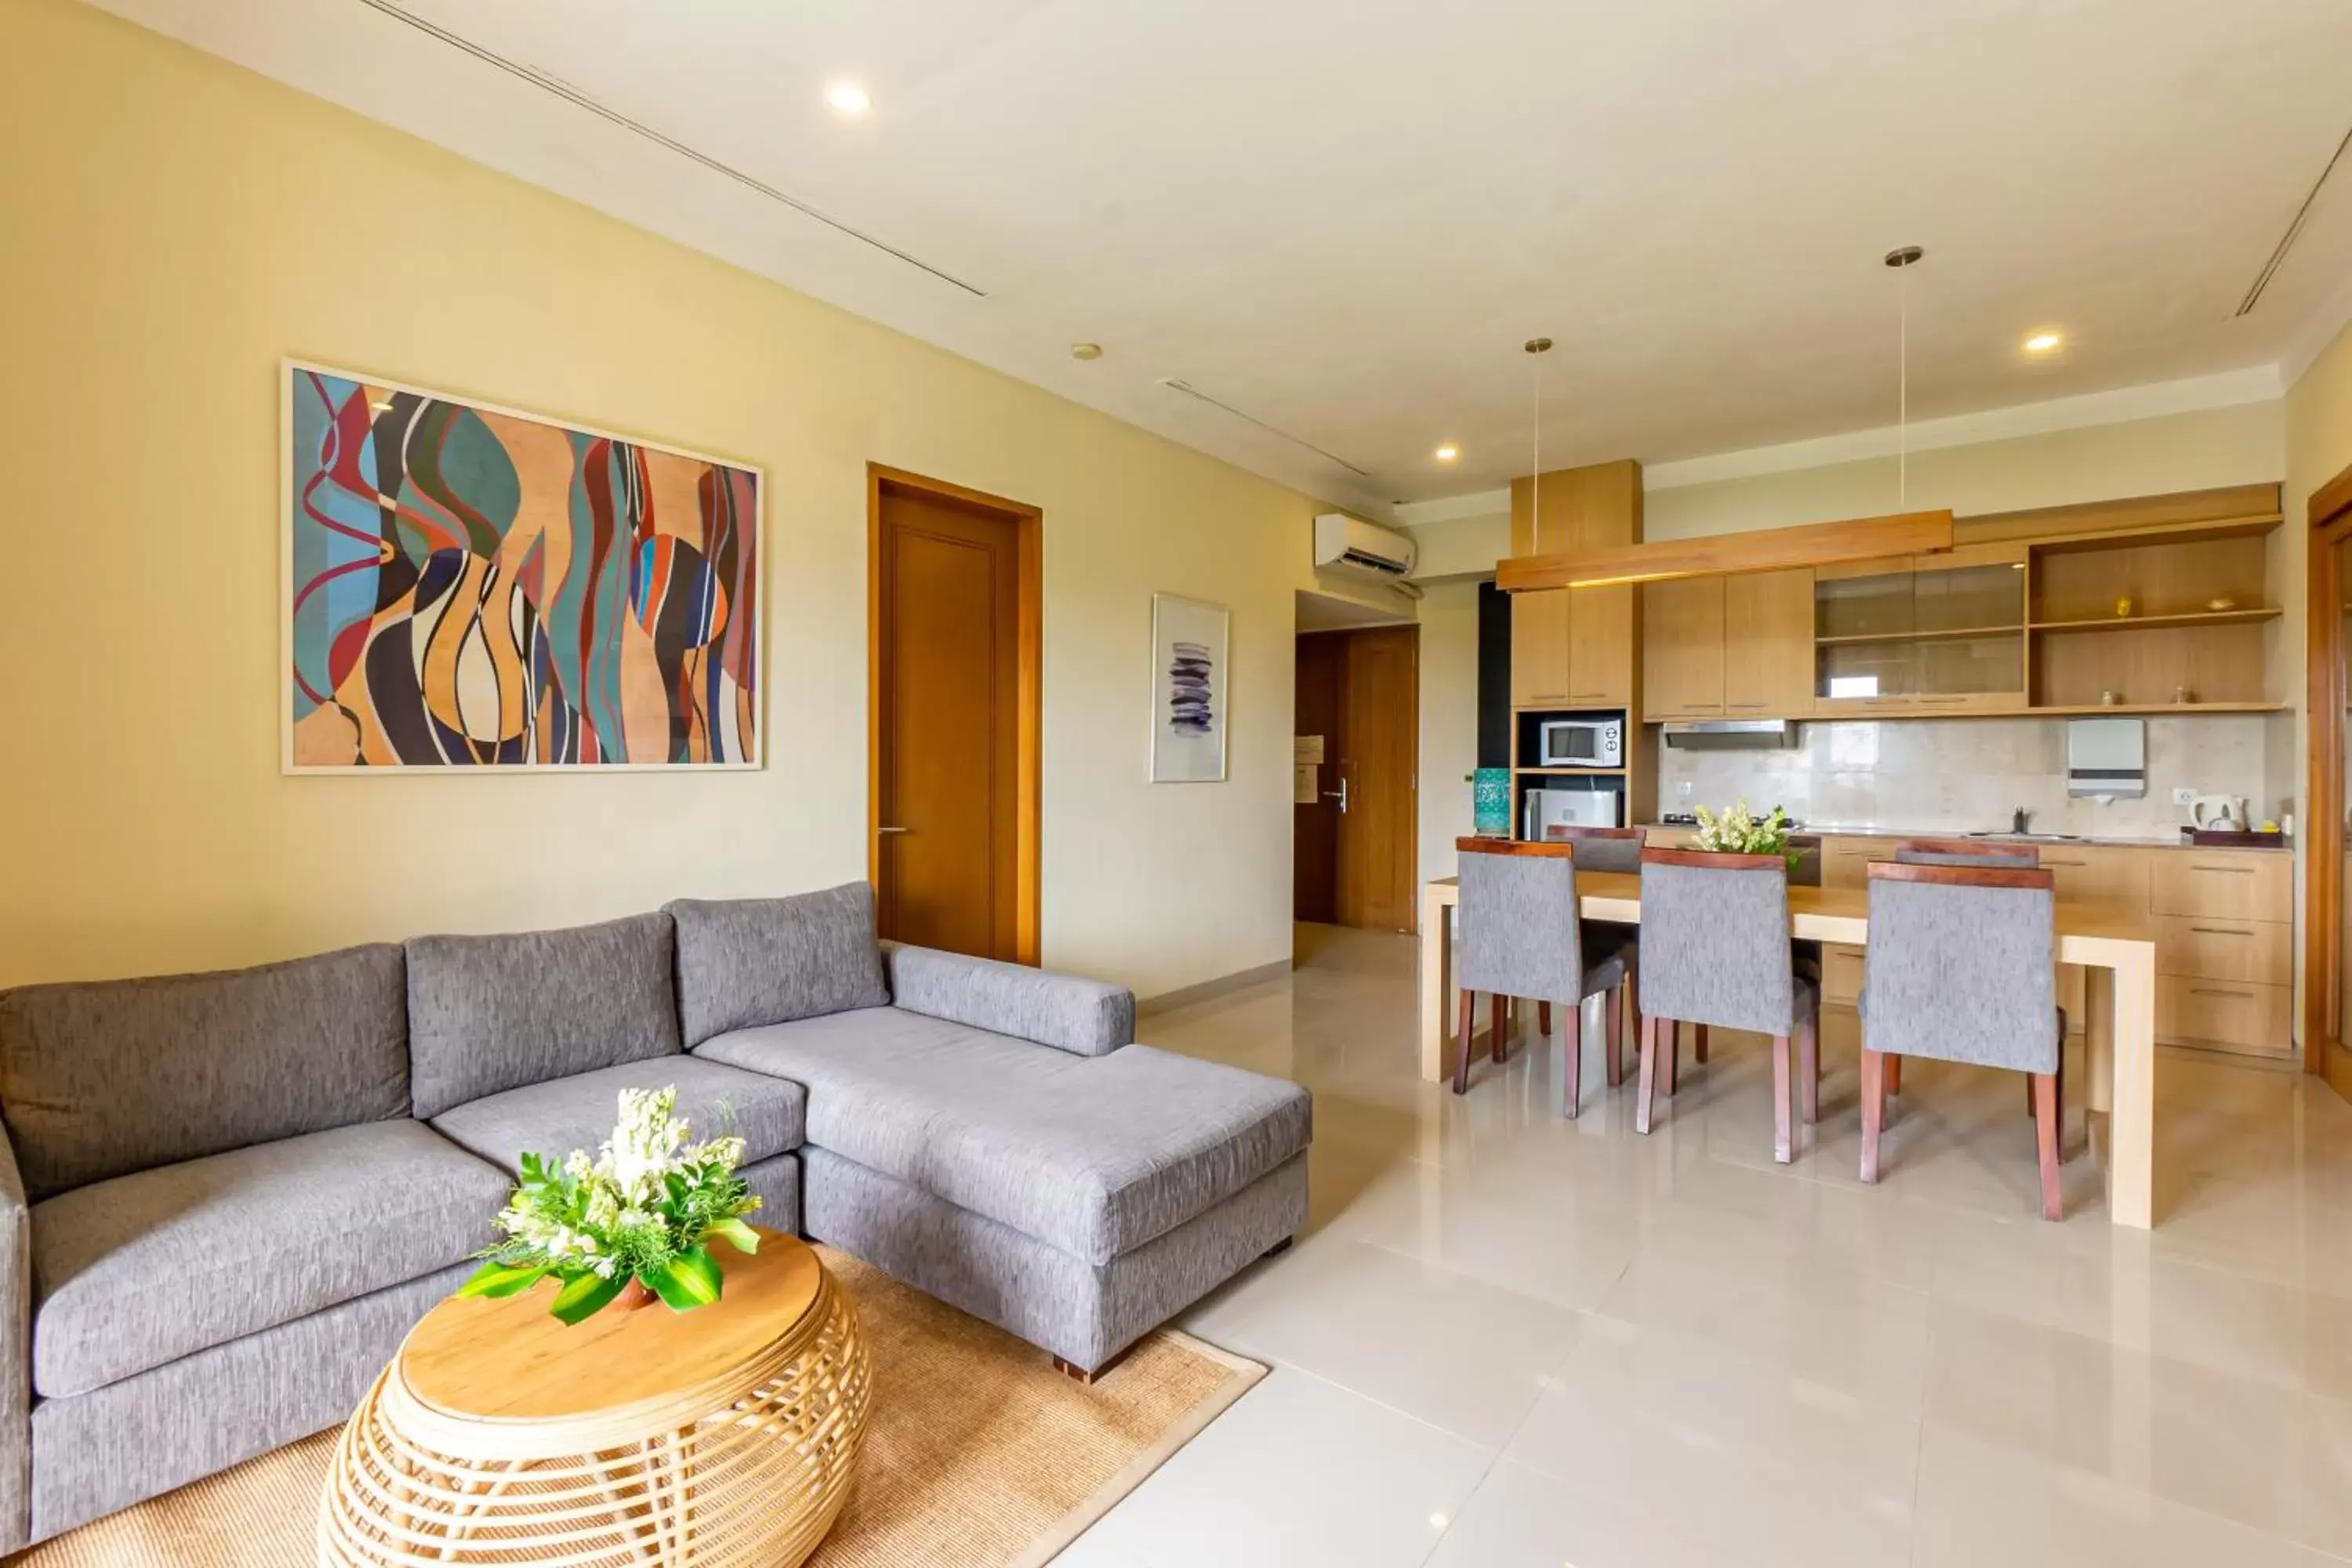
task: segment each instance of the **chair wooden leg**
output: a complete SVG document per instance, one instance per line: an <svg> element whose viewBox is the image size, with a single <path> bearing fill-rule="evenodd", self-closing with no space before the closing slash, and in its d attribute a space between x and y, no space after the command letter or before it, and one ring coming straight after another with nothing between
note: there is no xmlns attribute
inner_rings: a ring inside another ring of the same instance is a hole
<svg viewBox="0 0 2352 1568"><path fill-rule="evenodd" d="M1706 1024L1695 1025L1695 1059L1697 1064L1706 1065L1709 1059L1709 1028Z"/></svg>
<svg viewBox="0 0 2352 1568"><path fill-rule="evenodd" d="M1659 1037L1663 1029L1671 1038L1672 1022L1650 1016L1643 1019L1641 1032L1634 1126L1637 1133L1645 1135L1651 1131L1655 1064Z"/></svg>
<svg viewBox="0 0 2352 1568"><path fill-rule="evenodd" d="M1664 1059L1659 1075L1666 1096L1671 1099L1677 1090L1679 1051L1682 1026L1680 1020L1668 1020L1664 1025L1660 1048Z"/></svg>
<svg viewBox="0 0 2352 1568"><path fill-rule="evenodd" d="M1865 1043L1861 1051L1861 1105L1862 1136L1859 1179L1865 1184L1875 1184L1879 1173L1881 1136L1885 1110L1886 1057L1869 1048Z"/></svg>
<svg viewBox="0 0 2352 1568"><path fill-rule="evenodd" d="M1811 1126L1818 1122L1820 1073L1819 1016L1817 1001L1800 1021L1800 1058L1798 1066L1801 1117L1804 1125Z"/></svg>
<svg viewBox="0 0 2352 1568"><path fill-rule="evenodd" d="M1902 1059L1899 1055L1888 1055L1885 1057L1884 1074L1884 1089L1886 1095L1898 1095L1901 1091Z"/></svg>
<svg viewBox="0 0 2352 1568"><path fill-rule="evenodd" d="M1490 999L1490 1058L1498 1065L1507 1059L1507 1044L1509 1031L1511 1003L1509 997L1496 994Z"/></svg>
<svg viewBox="0 0 2352 1568"><path fill-rule="evenodd" d="M1777 1163L1786 1164L1791 1161L1790 1095L1790 1039L1787 1035L1774 1036L1771 1042L1775 1129L1774 1157Z"/></svg>
<svg viewBox="0 0 2352 1568"><path fill-rule="evenodd" d="M1538 1000L1538 1032L1539 1036L1548 1038L1551 1033L1551 1004L1548 1001Z"/></svg>
<svg viewBox="0 0 2352 1568"><path fill-rule="evenodd" d="M2036 1133L2042 1217L2053 1222L2063 1219L2058 1140L2059 1127L2059 1100L2057 1074L2032 1074L2032 1088L2036 1108Z"/></svg>
<svg viewBox="0 0 2352 1568"><path fill-rule="evenodd" d="M1570 1120L1575 1120L1579 1112L1580 1099L1581 1004L1566 1004L1564 1012L1562 1034L1563 1048L1563 1115Z"/></svg>
<svg viewBox="0 0 2352 1568"><path fill-rule="evenodd" d="M1460 994L1458 1025L1458 1057L1453 1089L1454 1094L1460 1095L1466 1093L1474 1036L1475 994L1465 988Z"/></svg>

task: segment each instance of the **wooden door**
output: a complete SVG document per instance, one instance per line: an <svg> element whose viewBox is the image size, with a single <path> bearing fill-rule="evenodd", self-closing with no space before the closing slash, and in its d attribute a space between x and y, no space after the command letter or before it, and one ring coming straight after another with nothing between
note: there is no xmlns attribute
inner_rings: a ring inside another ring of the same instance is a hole
<svg viewBox="0 0 2352 1568"><path fill-rule="evenodd" d="M1644 649L1643 705L1645 717L1654 719L1720 716L1724 710L1726 682L1725 631L1726 587L1722 577L1703 576L1649 584L1642 586Z"/></svg>
<svg viewBox="0 0 2352 1568"><path fill-rule="evenodd" d="M1732 717L1801 717L1811 710L1814 668L1814 577L1810 568L1729 576L1723 580L1723 697L1726 711Z"/></svg>
<svg viewBox="0 0 2352 1568"><path fill-rule="evenodd" d="M925 481L877 475L873 489L873 868L879 932L884 938L1009 961L1035 963L1035 868L1036 617L1034 510Z"/></svg>
<svg viewBox="0 0 2352 1568"><path fill-rule="evenodd" d="M1294 734L1321 739L1324 761L1315 766L1315 800L1294 803L1294 920L1333 924L1338 919L1340 745L1339 738L1349 632L1321 632L1297 636L1295 685Z"/></svg>
<svg viewBox="0 0 2352 1568"><path fill-rule="evenodd" d="M1568 590L1568 700L1576 706L1630 706L1633 700L1635 586L1629 584Z"/></svg>
<svg viewBox="0 0 2352 1568"><path fill-rule="evenodd" d="M1569 606L1570 589L1549 589L1516 593L1511 595L1512 700L1516 707L1559 705L1570 699Z"/></svg>
<svg viewBox="0 0 2352 1568"><path fill-rule="evenodd" d="M1398 626L1348 632L1340 689L1339 772L1347 800L1338 826L1336 919L1343 925L1411 932L1416 926L1418 692L1417 688L1418 627Z"/></svg>

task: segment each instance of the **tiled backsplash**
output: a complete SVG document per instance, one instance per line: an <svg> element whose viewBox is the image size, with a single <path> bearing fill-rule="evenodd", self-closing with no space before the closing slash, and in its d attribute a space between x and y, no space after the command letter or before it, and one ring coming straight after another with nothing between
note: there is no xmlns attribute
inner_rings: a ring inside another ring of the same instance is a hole
<svg viewBox="0 0 2352 1568"><path fill-rule="evenodd" d="M1660 746L1658 811L1685 813L1697 805L1723 805L1743 797L1759 812L1777 803L1805 823L1851 827L1885 826L1937 831L2007 828L2015 806L2031 810L2032 830L2118 837L2163 836L2188 821L2188 808L2171 803L2174 786L2246 796L2255 822L2287 810L2292 781L2270 776L2273 762L2289 752L2270 731L2292 724L2289 716L2234 715L2147 720L2147 794L2106 805L2066 795L2064 720L2045 719L1803 723L1800 746L1770 751L1699 751Z"/></svg>

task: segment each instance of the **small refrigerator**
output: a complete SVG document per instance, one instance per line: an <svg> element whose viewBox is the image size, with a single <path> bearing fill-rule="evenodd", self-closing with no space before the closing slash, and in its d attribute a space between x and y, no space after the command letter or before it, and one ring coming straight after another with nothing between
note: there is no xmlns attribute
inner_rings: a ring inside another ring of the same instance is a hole
<svg viewBox="0 0 2352 1568"><path fill-rule="evenodd" d="M1622 826L1622 788L1614 784L1594 784L1579 787L1538 787L1527 790L1522 811L1522 839L1538 841L1549 837L1548 829L1557 826Z"/></svg>

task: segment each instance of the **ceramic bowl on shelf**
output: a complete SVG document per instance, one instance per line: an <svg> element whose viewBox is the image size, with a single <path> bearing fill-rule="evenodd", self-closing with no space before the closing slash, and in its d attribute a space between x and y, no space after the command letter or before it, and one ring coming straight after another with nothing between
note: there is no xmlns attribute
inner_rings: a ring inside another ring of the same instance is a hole
<svg viewBox="0 0 2352 1568"><path fill-rule="evenodd" d="M2237 608L2237 601L2233 596L2221 595L2209 600L2206 606L2209 611L2219 613L2224 613Z"/></svg>

